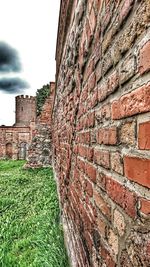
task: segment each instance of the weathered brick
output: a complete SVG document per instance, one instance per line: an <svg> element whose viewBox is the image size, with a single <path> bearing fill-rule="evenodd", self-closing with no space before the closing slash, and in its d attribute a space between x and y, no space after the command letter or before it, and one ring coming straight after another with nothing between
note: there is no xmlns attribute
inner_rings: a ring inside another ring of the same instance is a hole
<svg viewBox="0 0 150 267"><path fill-rule="evenodd" d="M122 144L133 145L134 145L136 141L135 136L136 138L136 127L135 122L126 122L121 126L120 131L120 141Z"/></svg>
<svg viewBox="0 0 150 267"><path fill-rule="evenodd" d="M150 50L150 41L148 41L142 48L140 51L140 58L138 68L139 68L139 72L142 74L150 70L150 56L149 58Z"/></svg>
<svg viewBox="0 0 150 267"><path fill-rule="evenodd" d="M122 84L128 81L135 73L136 66L135 63L135 56L129 56L129 57L125 59L123 63L121 64L120 69L119 77L120 81L120 84Z"/></svg>
<svg viewBox="0 0 150 267"><path fill-rule="evenodd" d="M125 221L123 215L116 209L115 208L114 215L114 227L117 228L118 232L120 236L124 235L125 231Z"/></svg>
<svg viewBox="0 0 150 267"><path fill-rule="evenodd" d="M112 103L112 119L120 119L122 118L131 116L136 114L150 111L150 85L149 83L135 90L130 93L123 95L120 99L116 100Z"/></svg>
<svg viewBox="0 0 150 267"><path fill-rule="evenodd" d="M89 78L93 71L94 65L94 63L92 59L91 61L89 61L86 67L84 75L84 79L85 81Z"/></svg>
<svg viewBox="0 0 150 267"><path fill-rule="evenodd" d="M111 247L113 251L116 256L118 255L118 250L119 246L118 241L119 243L118 238L118 236L110 229L108 233L108 242Z"/></svg>
<svg viewBox="0 0 150 267"><path fill-rule="evenodd" d="M94 191L94 195L93 193L95 203L96 205L102 213L104 215L110 220L111 218L111 209L109 205L108 204L100 194L101 193L98 193L95 189Z"/></svg>
<svg viewBox="0 0 150 267"><path fill-rule="evenodd" d="M87 180L85 180L84 183L84 188L85 192L90 196L88 197L92 197L93 195L93 188L92 183L91 183Z"/></svg>
<svg viewBox="0 0 150 267"><path fill-rule="evenodd" d="M95 31L96 22L96 18L94 10L94 8L92 8L90 12L89 19L90 27L93 35L94 29Z"/></svg>
<svg viewBox="0 0 150 267"><path fill-rule="evenodd" d="M95 163L96 163L101 166L103 166L103 167L108 169L109 167L110 169L110 155L109 151L102 150L96 149L94 149L94 159Z"/></svg>
<svg viewBox="0 0 150 267"><path fill-rule="evenodd" d="M99 144L103 144L101 143L108 145L115 145L117 142L117 128L115 127L111 127L113 128L102 128L98 130L97 135L97 141Z"/></svg>
<svg viewBox="0 0 150 267"><path fill-rule="evenodd" d="M78 158L77 161L77 165L80 170L84 172L85 170L85 162L82 160Z"/></svg>
<svg viewBox="0 0 150 267"><path fill-rule="evenodd" d="M122 175L123 175L123 169L122 158L119 152L112 152L111 155L111 166L112 170L113 170L118 173Z"/></svg>
<svg viewBox="0 0 150 267"><path fill-rule="evenodd" d="M124 168L125 176L130 180L137 183L149 188L150 188L150 159L133 157L129 156L125 156L124 159Z"/></svg>
<svg viewBox="0 0 150 267"><path fill-rule="evenodd" d="M139 200L140 204L140 211L146 215L149 215L150 213L150 200L144 199L145 198L140 198L140 202Z"/></svg>
<svg viewBox="0 0 150 267"><path fill-rule="evenodd" d="M97 221L98 230L99 230L101 237L102 235L105 239L106 238L107 224L105 223L103 219L98 216Z"/></svg>
<svg viewBox="0 0 150 267"><path fill-rule="evenodd" d="M112 254L111 256L109 249L108 251L108 247L107 250L102 243L100 249L100 254L102 258L106 264L106 266L113 267L117 266L116 265L115 261L113 259Z"/></svg>
<svg viewBox="0 0 150 267"><path fill-rule="evenodd" d="M127 16L131 9L133 5L134 1L135 0L126 0L125 2L124 0L123 7L122 5L121 10L119 16L119 21L122 23Z"/></svg>
<svg viewBox="0 0 150 267"><path fill-rule="evenodd" d="M134 218L136 217L136 208L137 198L134 192L129 191L127 188L111 178L107 178L106 183L106 191L108 195L109 195L111 199L124 209L126 213L130 216Z"/></svg>
<svg viewBox="0 0 150 267"><path fill-rule="evenodd" d="M146 123L142 123L139 125L138 140L138 147L141 149L149 150L150 148L150 122L144 122Z"/></svg>
<svg viewBox="0 0 150 267"><path fill-rule="evenodd" d="M96 82L96 76L94 72L90 77L88 83L88 89L90 92L95 88Z"/></svg>
<svg viewBox="0 0 150 267"><path fill-rule="evenodd" d="M111 115L111 111L110 104L107 104L103 106L96 110L95 113L96 120L99 122L102 122L105 118L106 120L110 119Z"/></svg>
<svg viewBox="0 0 150 267"><path fill-rule="evenodd" d="M86 163L85 166L85 171L87 175L91 180L92 182L96 182L96 169L92 164Z"/></svg>

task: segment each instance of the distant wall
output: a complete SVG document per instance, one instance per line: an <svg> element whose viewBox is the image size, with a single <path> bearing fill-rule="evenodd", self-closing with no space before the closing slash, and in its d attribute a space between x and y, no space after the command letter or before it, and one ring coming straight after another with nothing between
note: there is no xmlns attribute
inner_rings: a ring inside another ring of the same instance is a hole
<svg viewBox="0 0 150 267"><path fill-rule="evenodd" d="M82 0L68 1L61 1L56 57L57 64L56 95L53 113L53 154L54 168L58 184L63 214L64 225L69 252L71 256L72 265L76 267L118 266L125 267L138 266L150 266L150 224L149 220L150 210L150 72L150 1L118 0L114 1L108 0Z"/></svg>
<svg viewBox="0 0 150 267"><path fill-rule="evenodd" d="M30 142L31 144L32 133L30 128L28 127L0 127L0 157L1 159L10 158L15 160L20 159L26 159L28 154L28 149ZM7 149L9 146L9 151L7 151Z"/></svg>
<svg viewBox="0 0 150 267"><path fill-rule="evenodd" d="M20 95L15 98L16 104L16 117L15 124L12 126L0 126L0 158L10 158L15 160L22 159L27 159L29 146L31 144L32 136L33 131L35 127L36 115L36 98L32 96L28 96Z"/></svg>
<svg viewBox="0 0 150 267"><path fill-rule="evenodd" d="M52 139L51 132L52 124L51 126L52 112L54 99L55 93L55 83L51 82L50 85L50 94L48 98L46 100L43 106L42 111L39 117L37 118L34 132L33 133L33 137L32 142L29 149L28 156L28 160L26 166L27 167L33 167L33 168L50 166L52 163Z"/></svg>

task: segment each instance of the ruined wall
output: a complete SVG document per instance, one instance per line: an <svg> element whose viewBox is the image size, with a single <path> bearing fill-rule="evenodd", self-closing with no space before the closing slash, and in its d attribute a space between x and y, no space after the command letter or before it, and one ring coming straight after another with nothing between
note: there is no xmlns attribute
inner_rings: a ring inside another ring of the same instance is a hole
<svg viewBox="0 0 150 267"><path fill-rule="evenodd" d="M20 159L26 159L28 153L28 149L30 142L31 144L32 135L31 128L29 127L9 127L5 126L7 127L0 127L0 157L1 159L10 158L15 160Z"/></svg>
<svg viewBox="0 0 150 267"><path fill-rule="evenodd" d="M42 111L39 117L37 118L36 123L35 129L33 133L33 137L32 142L29 149L28 156L28 160L26 166L28 168L32 167L35 168L40 167L44 167L48 166L52 164L52 145L51 126L52 128L51 122L53 105L55 93L55 83L51 82L50 85L50 94L48 98L46 100L43 106Z"/></svg>
<svg viewBox="0 0 150 267"><path fill-rule="evenodd" d="M71 256L72 265L76 267L100 266L115 267L113 266L129 267L134 266L138 267L150 265L150 224L149 220L150 206L150 77L150 0L136 0L87 0L66 1L61 1L61 6L56 54L57 66L56 95L53 116L53 136L54 168L58 183L63 214L63 218L69 252ZM69 6L69 13L66 12Z"/></svg>

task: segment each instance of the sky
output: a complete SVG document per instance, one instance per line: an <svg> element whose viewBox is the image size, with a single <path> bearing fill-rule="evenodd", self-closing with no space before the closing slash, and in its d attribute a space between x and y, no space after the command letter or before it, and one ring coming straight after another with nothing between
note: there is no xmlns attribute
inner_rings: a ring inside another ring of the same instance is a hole
<svg viewBox="0 0 150 267"><path fill-rule="evenodd" d="M57 35L58 23L60 4L60 0L0 0L0 7L1 11L0 18L0 125L12 125L15 121L15 96L20 94L29 95L35 95L37 89L40 89L43 85L55 80L55 56Z"/></svg>

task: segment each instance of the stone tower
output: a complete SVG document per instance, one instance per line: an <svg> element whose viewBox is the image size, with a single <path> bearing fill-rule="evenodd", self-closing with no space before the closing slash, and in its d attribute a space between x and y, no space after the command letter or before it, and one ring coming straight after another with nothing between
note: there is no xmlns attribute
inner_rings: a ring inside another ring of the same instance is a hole
<svg viewBox="0 0 150 267"><path fill-rule="evenodd" d="M30 96L25 96L21 95L16 97L16 119L15 126L29 126L31 122L35 122L36 118L36 97Z"/></svg>

